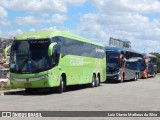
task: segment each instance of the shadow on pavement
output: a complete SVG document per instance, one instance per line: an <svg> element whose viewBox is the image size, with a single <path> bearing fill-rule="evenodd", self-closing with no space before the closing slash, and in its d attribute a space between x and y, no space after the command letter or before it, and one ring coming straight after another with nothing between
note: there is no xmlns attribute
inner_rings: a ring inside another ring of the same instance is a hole
<svg viewBox="0 0 160 120"><path fill-rule="evenodd" d="M31 92L30 93L26 93L25 90L14 91L4 92L4 95L20 95L24 96L35 95L44 95L57 94L61 94L57 92L56 88L46 88L44 89L35 89ZM71 86L67 87L66 91L63 93L62 94L69 92L70 92L86 89L90 89L88 88L92 89L87 85L77 85L75 86Z"/></svg>

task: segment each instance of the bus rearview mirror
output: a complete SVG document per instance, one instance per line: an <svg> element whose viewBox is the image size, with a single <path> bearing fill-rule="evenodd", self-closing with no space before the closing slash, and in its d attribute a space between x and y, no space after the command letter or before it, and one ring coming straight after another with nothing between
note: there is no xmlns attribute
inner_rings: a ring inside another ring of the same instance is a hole
<svg viewBox="0 0 160 120"><path fill-rule="evenodd" d="M53 53L54 49L54 46L58 44L56 43L52 43L49 45L48 52L48 56L50 56L51 57Z"/></svg>
<svg viewBox="0 0 160 120"><path fill-rule="evenodd" d="M7 53L11 47L11 45L10 45L4 49L4 54L3 52L4 59L7 59Z"/></svg>

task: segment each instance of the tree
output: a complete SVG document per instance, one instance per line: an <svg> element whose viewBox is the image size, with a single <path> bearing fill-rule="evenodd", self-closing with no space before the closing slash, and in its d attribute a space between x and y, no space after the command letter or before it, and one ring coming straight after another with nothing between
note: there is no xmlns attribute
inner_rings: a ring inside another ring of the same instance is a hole
<svg viewBox="0 0 160 120"><path fill-rule="evenodd" d="M124 47L129 48L131 48L131 42L127 40L125 40L124 43Z"/></svg>

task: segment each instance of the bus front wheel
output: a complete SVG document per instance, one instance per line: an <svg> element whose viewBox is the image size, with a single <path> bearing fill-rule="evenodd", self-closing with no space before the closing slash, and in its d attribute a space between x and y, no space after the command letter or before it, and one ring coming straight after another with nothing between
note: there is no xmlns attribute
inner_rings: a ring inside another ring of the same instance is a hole
<svg viewBox="0 0 160 120"><path fill-rule="evenodd" d="M62 76L61 75L60 81L60 85L57 90L58 90L58 93L62 93L65 92L66 88L66 84Z"/></svg>
<svg viewBox="0 0 160 120"><path fill-rule="evenodd" d="M138 79L138 74L136 72L134 79L134 81L137 81Z"/></svg>
<svg viewBox="0 0 160 120"><path fill-rule="evenodd" d="M156 76L156 72L154 72L153 75L154 78Z"/></svg>
<svg viewBox="0 0 160 120"><path fill-rule="evenodd" d="M124 79L125 75L123 74L120 80L120 83L123 83L124 81Z"/></svg>

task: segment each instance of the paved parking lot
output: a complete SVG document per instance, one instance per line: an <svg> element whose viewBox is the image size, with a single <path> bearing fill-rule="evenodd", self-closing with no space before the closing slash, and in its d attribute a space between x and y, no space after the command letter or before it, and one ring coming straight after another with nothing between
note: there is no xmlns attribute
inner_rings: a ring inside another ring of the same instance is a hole
<svg viewBox="0 0 160 120"><path fill-rule="evenodd" d="M159 111L160 109L160 76L155 76L157 77L146 79L141 79L137 81L132 81L121 83L102 83L100 87L93 88L83 87L74 88L72 87L66 92L62 94L58 94L47 90L45 91L41 91L26 95L23 91L22 91L15 93L9 93L8 95L0 96L0 111L15 111L13 110L20 111Z"/></svg>

